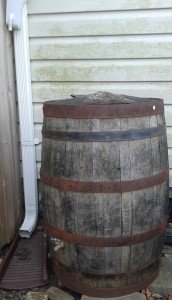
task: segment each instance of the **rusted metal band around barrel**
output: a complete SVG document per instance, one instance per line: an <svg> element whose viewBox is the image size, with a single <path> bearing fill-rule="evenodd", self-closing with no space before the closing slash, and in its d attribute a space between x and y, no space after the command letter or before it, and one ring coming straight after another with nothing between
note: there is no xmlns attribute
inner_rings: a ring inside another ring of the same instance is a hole
<svg viewBox="0 0 172 300"><path fill-rule="evenodd" d="M116 193L130 192L139 190L152 187L153 186L158 185L162 183L167 180L168 180L169 174L169 170L163 170L163 171L155 175L148 177L130 181L122 181L116 182L118 181L110 182L87 182L74 180L70 179L60 178L61 179L54 177L48 175L42 171L40 172L41 182L49 186L52 186L64 191L68 191L86 193L113 193L118 192Z"/></svg>
<svg viewBox="0 0 172 300"><path fill-rule="evenodd" d="M70 243L79 244L92 247L115 247L126 246L141 243L145 241L150 240L155 237L164 233L167 224L167 220L166 220L162 223L149 231L138 234L132 236L124 237L108 237L110 238L102 237L98 237L88 236L78 235L64 231L58 228L51 225L45 220L44 222L46 230L51 234L59 239L63 240Z"/></svg>
<svg viewBox="0 0 172 300"><path fill-rule="evenodd" d="M75 271L72 269L71 269L63 264L58 260L55 258L53 258L53 263L55 266L56 267L68 272L72 274L73 276L81 278L88 278L99 279L103 280L104 279L106 280L111 279L115 280L120 279L129 279L135 276L139 276L139 275L143 274L152 270L155 271L158 267L160 262L160 258L162 257L158 257L157 259L153 261L150 265L143 267L145 268L135 270L131 272L121 273L116 274L102 273L88 273L79 271Z"/></svg>
<svg viewBox="0 0 172 300"><path fill-rule="evenodd" d="M61 141L67 141L88 142L108 142L119 141L144 139L162 135L165 133L165 127L163 126L158 126L160 127L148 128L140 130L121 131L103 132L79 132L59 131L43 129L42 133L45 138L53 139Z"/></svg>
<svg viewBox="0 0 172 300"><path fill-rule="evenodd" d="M107 287L105 288L89 286L87 281L87 285L85 285L77 281L76 282L76 277L75 277L70 273L65 270L63 270L60 268L55 267L55 272L59 280L66 286L72 290L73 290L79 293L87 295L93 297L102 297L106 298L113 297L118 297L136 292L145 288L152 283L152 281L156 278L157 274L158 276L159 266L157 266L157 269L150 275L145 279L141 280L136 283L128 285L121 285L120 287L116 287L112 288L113 287Z"/></svg>
<svg viewBox="0 0 172 300"><path fill-rule="evenodd" d="M150 98L150 102L143 102L128 104L118 104L114 105L102 104L93 104L87 105L89 104L76 105L68 104L70 105L59 104L45 103L43 108L44 116L58 118L64 118L83 119L81 118L87 119L91 119L98 118L96 119L117 118L123 118L130 117L145 116L159 114L164 112L164 106L162 100L151 100Z"/></svg>

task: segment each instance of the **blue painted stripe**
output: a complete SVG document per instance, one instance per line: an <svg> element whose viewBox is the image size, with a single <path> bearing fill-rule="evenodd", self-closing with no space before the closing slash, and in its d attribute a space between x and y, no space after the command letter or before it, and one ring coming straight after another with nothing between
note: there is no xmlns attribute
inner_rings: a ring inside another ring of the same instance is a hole
<svg viewBox="0 0 172 300"><path fill-rule="evenodd" d="M62 141L66 141L87 142L109 142L116 141L135 140L144 139L162 135L165 133L165 127L163 126L159 126L159 127L143 129L141 130L119 131L101 132L72 132L62 131L48 130L43 129L42 134L43 132L43 137Z"/></svg>

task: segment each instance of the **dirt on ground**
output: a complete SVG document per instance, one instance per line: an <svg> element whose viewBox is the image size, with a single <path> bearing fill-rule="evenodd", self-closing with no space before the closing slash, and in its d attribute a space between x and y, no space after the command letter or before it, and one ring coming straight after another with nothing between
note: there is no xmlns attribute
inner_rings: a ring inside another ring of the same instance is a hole
<svg viewBox="0 0 172 300"><path fill-rule="evenodd" d="M23 300L28 291L24 290L20 291L10 291L0 290L0 300Z"/></svg>
<svg viewBox="0 0 172 300"><path fill-rule="evenodd" d="M57 287L61 289L67 293L73 296L75 300L79 300L81 299L81 295L77 294L66 288L60 283L52 272L52 268L48 273L49 273L49 284L45 286L41 287L36 287L32 289L22 290L18 291L12 290L9 291L0 289L0 300L25 300L25 296L26 296L28 292L46 292L51 286ZM165 297L159 294L154 293L148 289L146 289L141 291L141 293L145 296L145 300L172 300L172 295L169 295ZM15 253L21 260L26 259L26 258L29 254L28 252L23 249L22 250ZM166 254L168 249L168 248L166 245L165 252ZM171 248L170 246L170 250L171 252Z"/></svg>
<svg viewBox="0 0 172 300"><path fill-rule="evenodd" d="M55 286L62 289L64 291L73 296L75 300L80 300L82 296L66 288L58 282L57 281L56 277L53 275L52 274L49 278L50 281L48 285L41 287L36 287L31 289L23 290L18 291L12 290L9 291L0 289L0 300L25 300L25 296L26 296L28 292L44 292L48 290L51 286Z"/></svg>
<svg viewBox="0 0 172 300"><path fill-rule="evenodd" d="M163 297L162 295L152 292L150 292L152 291L148 289L144 289L142 292L143 296L144 294L146 298L146 300L172 300L172 296L168 295L167 297Z"/></svg>
<svg viewBox="0 0 172 300"><path fill-rule="evenodd" d="M44 292L51 286L49 285L41 288L35 288L27 290L14 291L7 291L0 289L0 300L24 300L26 295L29 292L27 291L31 291L35 292L40 291ZM147 289L142 291L146 298L144 299L149 300L172 300L172 296L170 296L164 297L158 294L152 293L150 290ZM69 292L71 294L75 297L75 300L79 300L81 299L81 295L77 295L72 292L65 289L65 291ZM63 289L64 291L64 288Z"/></svg>

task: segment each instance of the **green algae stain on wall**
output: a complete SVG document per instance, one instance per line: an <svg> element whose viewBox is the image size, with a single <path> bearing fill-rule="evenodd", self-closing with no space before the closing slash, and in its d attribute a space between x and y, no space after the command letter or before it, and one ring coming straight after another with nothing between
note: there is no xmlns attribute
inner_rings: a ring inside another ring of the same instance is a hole
<svg viewBox="0 0 172 300"><path fill-rule="evenodd" d="M146 62L141 60L137 61L121 60L114 61L114 60L103 61L99 60L100 61L73 61L49 62L41 66L41 62L36 66L32 70L32 81L57 81L62 82L73 81L98 81L102 82L111 81L147 81L147 77L151 81L161 81L167 78L168 75L169 80L172 80L172 60L165 62L161 60L156 61L154 60L148 61Z"/></svg>
<svg viewBox="0 0 172 300"><path fill-rule="evenodd" d="M54 66L49 66L48 68L46 67L40 67L36 68L36 69L32 76L32 80L39 81L54 81L56 77L56 68L55 70Z"/></svg>
<svg viewBox="0 0 172 300"><path fill-rule="evenodd" d="M92 71L92 68L85 68L85 66L76 66L74 63L72 66L67 63L63 64L56 64L54 67L51 63L47 66L38 67L33 70L32 79L32 80L37 81L74 81L78 80L83 77L89 79L89 76Z"/></svg>
<svg viewBox="0 0 172 300"><path fill-rule="evenodd" d="M140 0L142 1L138 1L138 9L147 9L151 8L152 5L151 4L152 1L150 0Z"/></svg>
<svg viewBox="0 0 172 300"><path fill-rule="evenodd" d="M98 59L135 58L157 58L165 56L170 58L172 54L172 41L165 41L165 38L160 41L157 40L153 42L154 41L140 39L134 40L123 37L122 41L117 40L112 42L106 41L101 42L99 41L85 43L67 44L51 44L35 46L31 47L31 55L32 59L44 60L63 59Z"/></svg>

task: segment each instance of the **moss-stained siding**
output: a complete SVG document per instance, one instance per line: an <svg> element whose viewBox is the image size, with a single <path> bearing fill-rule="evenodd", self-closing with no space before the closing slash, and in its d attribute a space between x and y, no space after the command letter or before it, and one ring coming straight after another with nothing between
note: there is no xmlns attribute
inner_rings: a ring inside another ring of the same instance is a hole
<svg viewBox="0 0 172 300"><path fill-rule="evenodd" d="M123 0L119 1L85 0L75 0L71 1L63 0L28 0L28 16L30 43L30 48L32 83L35 130L35 136L41 140L42 112L42 105L45 100L63 99L74 93L88 93L100 90L106 90L139 96L158 97L164 98L165 104L171 174L171 187L172 185L172 0L135 0L131 1ZM41 143L37 148L37 163L39 172L41 157Z"/></svg>

